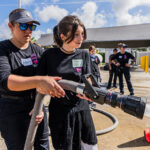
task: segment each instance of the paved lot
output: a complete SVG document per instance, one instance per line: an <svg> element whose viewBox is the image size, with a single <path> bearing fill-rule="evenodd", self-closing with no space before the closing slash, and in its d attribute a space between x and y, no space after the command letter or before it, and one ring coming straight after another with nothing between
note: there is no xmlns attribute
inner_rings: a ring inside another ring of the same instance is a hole
<svg viewBox="0 0 150 150"><path fill-rule="evenodd" d="M138 119L124 112L118 108L112 108L109 106L103 105L97 105L97 108L100 108L115 115L118 119L119 123L118 127L113 131L107 134L100 136L98 136L98 142L99 150L146 150L150 149L150 143L146 143L143 132L145 128L150 128L150 118L148 117L144 117L143 120ZM138 69L133 72L131 72L131 76L133 85L135 90L135 96L146 97L150 99L150 74L146 74L140 69ZM94 112L93 113L93 118L95 123L96 129L102 129L107 127L111 125L111 121L107 118L106 117L101 115ZM108 74L107 70L102 72L103 76L103 80L105 83L108 79ZM125 88L125 94L129 94L127 88ZM111 91L115 91L119 92L119 89L114 89ZM126 83L125 86L126 87Z"/></svg>
<svg viewBox="0 0 150 150"><path fill-rule="evenodd" d="M97 104L97 108L98 108L102 109L111 113L117 117L119 122L119 126L113 131L109 133L99 136L98 137L98 146L99 150L149 150L150 148L150 143L146 143L143 132L145 128L150 128L150 119L149 117L145 117L141 120L123 112L123 111L118 108L113 108L109 106L105 105L101 105ZM146 74L139 69L138 69L133 72L131 72L132 76L132 81L135 91L135 96L146 97L150 99L150 74ZM102 115L95 112L92 112L93 119L97 130L103 129L111 125L112 123L109 119ZM103 81L103 82L107 82L109 76L108 71L102 71ZM0 140L0 150L6 150L6 147L1 137ZM126 87L125 90L125 94L129 94L129 93ZM113 89L113 91L120 91L117 89ZM53 150L52 146L51 145L51 150Z"/></svg>

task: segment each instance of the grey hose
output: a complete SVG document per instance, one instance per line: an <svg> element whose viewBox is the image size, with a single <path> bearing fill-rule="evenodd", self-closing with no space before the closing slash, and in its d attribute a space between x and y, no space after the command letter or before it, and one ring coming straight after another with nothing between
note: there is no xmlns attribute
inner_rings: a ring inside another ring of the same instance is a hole
<svg viewBox="0 0 150 150"><path fill-rule="evenodd" d="M32 150L34 143L34 141L36 133L38 127L38 123L36 121L36 116L39 114L41 114L43 105L43 99L44 95L39 93L37 93L35 100L35 102L33 110L31 119L27 135L25 143L24 150Z"/></svg>
<svg viewBox="0 0 150 150"><path fill-rule="evenodd" d="M113 125L105 129L99 130L96 131L96 135L100 135L105 134L112 131L113 130L118 126L118 119L116 117L109 113L99 109L93 108L92 109L93 111L103 114L111 119L113 123Z"/></svg>

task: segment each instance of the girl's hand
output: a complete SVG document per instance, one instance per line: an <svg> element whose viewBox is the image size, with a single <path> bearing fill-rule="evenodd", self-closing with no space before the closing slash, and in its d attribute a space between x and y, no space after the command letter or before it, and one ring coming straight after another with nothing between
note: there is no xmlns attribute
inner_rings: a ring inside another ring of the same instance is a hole
<svg viewBox="0 0 150 150"><path fill-rule="evenodd" d="M44 112L43 111L38 115L36 117L36 121L39 125L41 123L44 117ZM31 117L33 110L33 108L29 114Z"/></svg>
<svg viewBox="0 0 150 150"><path fill-rule="evenodd" d="M91 102L93 101L84 94L80 95L82 94L77 94L76 96L82 99L84 99L88 101L92 101Z"/></svg>

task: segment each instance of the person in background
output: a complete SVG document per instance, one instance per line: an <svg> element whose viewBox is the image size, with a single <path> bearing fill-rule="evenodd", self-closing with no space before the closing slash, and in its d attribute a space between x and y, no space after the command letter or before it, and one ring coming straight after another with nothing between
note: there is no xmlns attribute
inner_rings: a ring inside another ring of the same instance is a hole
<svg viewBox="0 0 150 150"><path fill-rule="evenodd" d="M98 56L96 54L96 49L94 45L92 45L89 47L89 51L91 60L92 73L97 82L101 82L102 79L100 73L100 60Z"/></svg>
<svg viewBox="0 0 150 150"><path fill-rule="evenodd" d="M120 94L124 94L124 88L123 79L123 75L124 75L128 88L128 89L130 93L130 95L134 95L134 91L131 81L130 76L131 78L130 73L130 67L135 61L135 57L130 53L125 51L125 50L127 47L127 45L123 43L119 43L118 46L120 48L120 52L113 56L112 59L112 63L117 66L118 66L119 71L118 72L119 78ZM130 64L129 63L129 59L131 59L132 60ZM117 61L117 62L115 61L116 59Z"/></svg>
<svg viewBox="0 0 150 150"><path fill-rule="evenodd" d="M117 88L116 81L117 81L118 71L118 67L116 66L117 62L117 60L113 60L115 61L115 65L113 62L112 64L112 57L114 57L117 53L118 50L116 48L114 49L113 50L113 55L112 53L109 57L109 79L107 87L107 89L110 89L111 87L112 81L113 79L113 87L116 88Z"/></svg>
<svg viewBox="0 0 150 150"><path fill-rule="evenodd" d="M36 92L36 87L39 92L44 94L48 94L52 96L60 97L65 95L65 93L61 87L57 84L56 80L60 80L60 77L36 76L38 62L43 52L41 48L36 45L31 43L30 40L32 33L36 28L36 26L41 24L37 21L33 20L31 14L27 10L23 9L14 9L9 15L9 21L8 26L11 31L12 35L12 39L5 40L0 42L0 132L6 144L8 150L23 150L28 129L31 117L30 114L34 104ZM34 150L49 150L49 133L47 120L45 108L43 106L44 115L44 119L42 115L37 116L36 120L39 124L36 135L35 140L34 146Z"/></svg>
<svg viewBox="0 0 150 150"><path fill-rule="evenodd" d="M98 57L100 61L101 64L103 62L103 58L101 54L100 54L98 49L97 48L95 55L98 56Z"/></svg>
<svg viewBox="0 0 150 150"><path fill-rule="evenodd" d="M66 96L63 98L52 98L49 107L49 114L50 112L49 120L49 124L51 132L52 141L54 149L59 150L97 150L97 139L95 129L87 100L83 99L82 96L77 97L76 94L70 91L66 91ZM75 16L70 15L65 17L54 27L53 31L54 41L58 48L51 48L47 50L43 55L39 63L38 72L39 75L60 76L64 79L71 80L77 82L82 83L82 75L91 73L91 64L90 57L89 53L85 50L79 49L84 39L86 39L86 31L84 26L82 22Z"/></svg>

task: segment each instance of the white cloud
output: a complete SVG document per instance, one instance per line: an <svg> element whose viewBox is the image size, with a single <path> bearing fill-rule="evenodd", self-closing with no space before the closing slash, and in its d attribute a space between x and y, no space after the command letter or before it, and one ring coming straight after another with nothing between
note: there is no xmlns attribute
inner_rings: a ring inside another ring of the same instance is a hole
<svg viewBox="0 0 150 150"><path fill-rule="evenodd" d="M50 5L48 6L43 7L43 8L41 11L40 8L36 8L36 9L35 11L40 19L41 20L44 22L47 22L52 19L59 21L65 16L68 15L68 11L66 9L58 7L59 6Z"/></svg>
<svg viewBox="0 0 150 150"><path fill-rule="evenodd" d="M8 19L5 19L3 23L1 24L0 25L0 40L3 40L11 38L11 33L8 27Z"/></svg>
<svg viewBox="0 0 150 150"><path fill-rule="evenodd" d="M37 30L32 33L32 37L34 37L37 41L41 36L41 34L45 34L46 33L40 30Z"/></svg>
<svg viewBox="0 0 150 150"><path fill-rule="evenodd" d="M95 2L88 2L86 3L82 6L82 7L78 9L74 12L73 11L72 15L76 15L82 20L84 24L87 28L100 27L105 25L107 21L106 20L105 15L103 11L99 12L97 12L98 8L99 7L97 7Z"/></svg>
<svg viewBox="0 0 150 150"><path fill-rule="evenodd" d="M150 1L148 0L123 0L125 1L117 0L112 0L113 4L113 9L116 17L117 25L124 25L135 24L146 23L150 22L150 13L145 15L142 15L142 12L141 7L136 13L132 14L129 11L139 6L145 6L150 7Z"/></svg>
<svg viewBox="0 0 150 150"><path fill-rule="evenodd" d="M33 37L37 40L41 37L41 33L42 34L52 33L52 29L48 28L47 28L46 32L40 31L42 30L37 30L32 33L32 37Z"/></svg>
<svg viewBox="0 0 150 150"><path fill-rule="evenodd" d="M33 0L22 0L21 3L21 5L30 5L35 1Z"/></svg>
<svg viewBox="0 0 150 150"><path fill-rule="evenodd" d="M59 2L59 0L50 0L54 3Z"/></svg>
<svg viewBox="0 0 150 150"><path fill-rule="evenodd" d="M52 29L48 28L46 31L46 33L52 33Z"/></svg>

